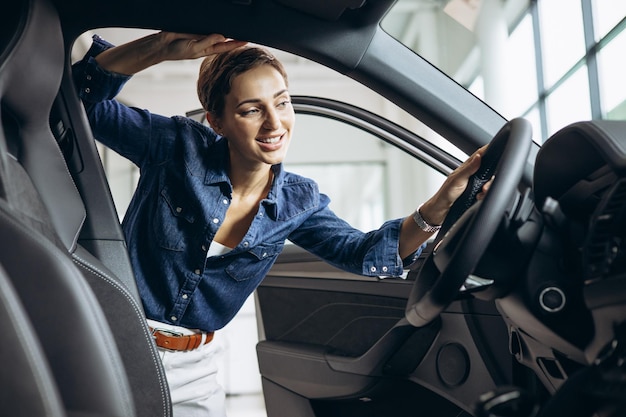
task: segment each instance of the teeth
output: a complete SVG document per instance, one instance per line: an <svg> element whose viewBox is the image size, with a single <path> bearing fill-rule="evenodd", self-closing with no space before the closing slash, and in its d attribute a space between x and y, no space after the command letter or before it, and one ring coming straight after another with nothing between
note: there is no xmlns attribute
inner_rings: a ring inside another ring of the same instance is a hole
<svg viewBox="0 0 626 417"><path fill-rule="evenodd" d="M280 140L280 136L278 136L276 137L259 139L260 142L268 144L274 144L278 142Z"/></svg>

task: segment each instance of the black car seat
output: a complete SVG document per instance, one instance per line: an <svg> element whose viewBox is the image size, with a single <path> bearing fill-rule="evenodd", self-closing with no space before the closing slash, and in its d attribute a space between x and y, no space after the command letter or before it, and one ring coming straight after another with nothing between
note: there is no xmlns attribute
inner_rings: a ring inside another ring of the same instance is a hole
<svg viewBox="0 0 626 417"><path fill-rule="evenodd" d="M49 117L58 93L65 62L65 52L60 24L56 11L48 0L17 0L0 5L0 81L1 127L0 136L0 264L5 270L31 322L55 380L56 386L68 415L147 416L171 416L171 404L165 375L134 288L130 287L128 276L122 280L94 256L77 243L86 218L85 208L51 129Z"/></svg>
<svg viewBox="0 0 626 417"><path fill-rule="evenodd" d="M55 55L55 46L62 43L60 31L54 31L54 10L45 2L16 1L2 4L0 26L9 26L1 32L0 93L2 128L1 132L0 197L0 264L6 273L33 328L54 382L42 381L50 393L58 392L67 415L134 416L134 407L121 357L114 343L104 335L111 334L108 325L95 297L61 243L63 239L57 235L25 168L47 172L51 187L59 184L65 170L54 162L54 140L47 123L49 111L62 73L62 56ZM55 190L63 200L73 204L56 219L74 226L79 225L84 217L79 201L61 185ZM15 414L10 402L2 411L8 415ZM37 371L44 373L46 368L42 361ZM3 361L12 361L11 356L4 356ZM13 374L14 380L21 378L22 374ZM35 401L43 391L37 390ZM12 339L2 343L15 343Z"/></svg>
<svg viewBox="0 0 626 417"><path fill-rule="evenodd" d="M151 332L147 324L123 234L94 138L71 75L70 59L73 35L69 34L66 40L66 67L60 90L52 109L50 125L87 212L87 216L77 236L72 234L73 241L68 240L64 243L75 263L81 270L100 302L112 330L112 335L119 348L127 372L138 417L168 417L172 415L172 407L170 393L163 366ZM64 211L63 205L52 204L49 211Z"/></svg>
<svg viewBox="0 0 626 417"><path fill-rule="evenodd" d="M63 409L62 401L44 351L37 337L33 326L15 290L4 269L0 265L0 333L3 337L4 343L0 343L0 355L2 359L2 372L0 372L0 413L19 417L42 416L61 417L66 415ZM9 50L7 42L17 27L17 21L6 21L2 19L0 26L0 62L3 62ZM5 197L8 184L5 186L7 158L6 152L0 152L0 205L7 210ZM5 142L0 139L0 149L4 149ZM2 235L2 245L7 243Z"/></svg>
<svg viewBox="0 0 626 417"><path fill-rule="evenodd" d="M37 338L33 327L12 285L2 268L0 268L0 331L4 339L12 342L0 344L0 356L4 358L0 375L0 414L9 411L10 416L19 417L45 416L54 417L67 416L63 409L61 398L43 350Z"/></svg>
<svg viewBox="0 0 626 417"><path fill-rule="evenodd" d="M1 204L0 209L0 235L2 239L2 249L0 253L0 263L5 270L31 322L55 380L55 384L68 415L117 416L121 417L134 416L134 406L129 391L129 385L120 355L110 337L110 329L93 293L78 270L64 251L54 244L54 239L40 232L38 220L29 218L15 210L24 206ZM15 184L24 184L23 178L18 178L19 170L8 169ZM16 379L22 378L20 374L12 376ZM27 207L28 212L33 212L32 207ZM8 406L9 415L14 415ZM13 359L5 356L4 361Z"/></svg>

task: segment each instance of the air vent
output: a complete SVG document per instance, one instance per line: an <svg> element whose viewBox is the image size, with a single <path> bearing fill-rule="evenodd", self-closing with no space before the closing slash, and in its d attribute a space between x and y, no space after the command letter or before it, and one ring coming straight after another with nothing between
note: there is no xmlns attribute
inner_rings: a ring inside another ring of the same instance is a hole
<svg viewBox="0 0 626 417"><path fill-rule="evenodd" d="M590 224L588 237L583 249L583 254L586 267L586 280L598 279L619 272L626 268L626 179L622 179L615 184L598 206Z"/></svg>

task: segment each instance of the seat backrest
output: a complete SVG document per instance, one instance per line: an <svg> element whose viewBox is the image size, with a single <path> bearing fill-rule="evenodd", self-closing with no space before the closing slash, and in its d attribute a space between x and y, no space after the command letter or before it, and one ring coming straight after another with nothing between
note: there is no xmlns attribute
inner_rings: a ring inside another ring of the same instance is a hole
<svg viewBox="0 0 626 417"><path fill-rule="evenodd" d="M55 245L44 235L38 232L35 227L16 216L12 208L3 203L0 207L0 234L2 241L0 252L0 264L5 270L30 320L45 354L68 414L83 413L123 417L135 415L133 402L129 392L129 385L119 352L112 341L111 332L97 300L80 273L66 253Z"/></svg>
<svg viewBox="0 0 626 417"><path fill-rule="evenodd" d="M0 5L0 26L9 25L13 31L0 31L0 100L2 124L0 141L0 262L17 296L15 304L22 305L40 345L54 382L44 381L51 392L59 392L65 412L69 415L135 416L134 405L125 368L105 316L96 297L69 255L68 249L74 248L78 232L86 214L80 197L70 178L50 129L48 120L51 107L59 87L63 69L63 41L55 9L45 0L17 0ZM37 370L45 373L46 366L41 363ZM30 391L21 391L27 397ZM15 343L14 339L2 343Z"/></svg>
<svg viewBox="0 0 626 417"><path fill-rule="evenodd" d="M0 375L0 414L6 414L16 417L30 417L35 416L62 417L67 415L63 410L62 402L46 358L30 321L11 283L0 266L0 332L3 336L4 343L0 343L0 357L4 358ZM8 339L13 343L5 343Z"/></svg>
<svg viewBox="0 0 626 417"><path fill-rule="evenodd" d="M142 308L136 301L133 295L123 283L96 258L79 245L72 255L75 264L79 267L91 288L102 305L112 332L112 336L120 350L136 408L138 417L169 417L173 414L169 389L164 369Z"/></svg>
<svg viewBox="0 0 626 417"><path fill-rule="evenodd" d="M9 20L12 14L22 14L17 20L21 25L11 38L11 46L2 65L2 104L15 119L22 138L28 138L21 143L13 144L13 149L17 152L15 156L28 173L45 206L56 210L48 210L52 224L64 245L71 249L76 243L78 233L85 218L85 211L75 186L68 178L68 170L62 159L53 156L60 153L52 136L48 121L51 107L59 87L63 68L63 41L58 19L52 6L44 1L16 0L2 5L2 20Z"/></svg>
<svg viewBox="0 0 626 417"><path fill-rule="evenodd" d="M96 333L114 359L121 358L121 363L111 366L113 373L120 372L124 377L118 387L131 397L120 402L134 404L136 411L127 415L152 417L171 416L171 402L165 373L136 292L126 280L122 280L91 253L83 248L78 242L86 214L85 206L50 127L51 108L67 100L56 100L65 64L65 53L59 20L49 0L20 0L10 5L0 5L0 19L4 20L11 13L25 17L25 22L18 25L17 35L7 34L13 49L0 64L0 100L2 107L4 141L0 140L0 162L4 157L5 174L0 176L0 190L6 184L6 199L12 215L27 227L28 231L41 234L54 259L64 266L58 270L72 275L72 279L79 279L80 290L92 294L84 299L95 309L98 321L104 316L104 323L95 324ZM23 256L32 249L23 247L13 252L16 264L31 262ZM17 265L12 265L10 277L23 274ZM35 297L27 290L21 291L17 290L21 297ZM0 238L5 242L5 232L0 224ZM48 273L30 280L48 279ZM48 301L42 309L49 308L55 303ZM72 293L72 287L62 290ZM90 384L85 384L84 390L90 389ZM5 257L0 254L0 265ZM54 293L61 291L59 284ZM87 308L77 305L73 308ZM49 262L42 258L39 262ZM66 265L68 259L72 267Z"/></svg>

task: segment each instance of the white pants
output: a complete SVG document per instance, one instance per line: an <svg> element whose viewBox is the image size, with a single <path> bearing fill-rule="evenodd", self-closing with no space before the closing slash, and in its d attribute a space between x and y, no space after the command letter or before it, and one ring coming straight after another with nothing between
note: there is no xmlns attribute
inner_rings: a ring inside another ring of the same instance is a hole
<svg viewBox="0 0 626 417"><path fill-rule="evenodd" d="M217 380L218 363L223 348L215 340L194 350L183 352L158 349L163 363L171 394L174 417L225 417L225 392Z"/></svg>

